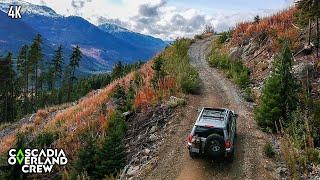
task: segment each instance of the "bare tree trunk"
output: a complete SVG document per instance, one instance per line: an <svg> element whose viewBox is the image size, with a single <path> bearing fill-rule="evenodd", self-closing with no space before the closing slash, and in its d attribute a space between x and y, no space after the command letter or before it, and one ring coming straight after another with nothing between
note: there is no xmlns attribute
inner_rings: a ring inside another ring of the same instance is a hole
<svg viewBox="0 0 320 180"><path fill-rule="evenodd" d="M311 19L309 19L309 27L308 40L308 44L310 47L311 41Z"/></svg>
<svg viewBox="0 0 320 180"><path fill-rule="evenodd" d="M37 103L38 93L38 66L36 63L35 70L35 100Z"/></svg>
<svg viewBox="0 0 320 180"><path fill-rule="evenodd" d="M317 36L316 34L317 38L317 49L316 54L317 52L317 58L319 58L319 48L320 44L319 33L319 19L317 16L316 21L316 30Z"/></svg>

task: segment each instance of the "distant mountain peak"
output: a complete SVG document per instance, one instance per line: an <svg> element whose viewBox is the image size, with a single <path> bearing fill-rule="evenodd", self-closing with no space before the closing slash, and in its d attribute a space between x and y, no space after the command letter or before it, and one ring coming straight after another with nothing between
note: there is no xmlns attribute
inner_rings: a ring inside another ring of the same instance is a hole
<svg viewBox="0 0 320 180"><path fill-rule="evenodd" d="M23 15L25 13L31 15L40 15L50 17L62 17L62 16L58 14L52 9L46 6L35 5L24 1L19 0L1 0L0 5L0 10L6 13L8 12L10 4L11 5L18 5L22 6L22 8L21 10Z"/></svg>
<svg viewBox="0 0 320 180"><path fill-rule="evenodd" d="M111 33L124 32L132 32L127 29L119 26L115 24L109 23L105 23L98 26L100 27L100 28L105 30Z"/></svg>

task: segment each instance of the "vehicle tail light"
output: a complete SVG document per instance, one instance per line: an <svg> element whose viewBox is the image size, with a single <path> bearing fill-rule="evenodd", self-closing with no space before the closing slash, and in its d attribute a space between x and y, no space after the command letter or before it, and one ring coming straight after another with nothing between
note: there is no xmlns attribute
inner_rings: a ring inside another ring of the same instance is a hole
<svg viewBox="0 0 320 180"><path fill-rule="evenodd" d="M190 134L187 139L188 142L191 143L193 138L192 134Z"/></svg>
<svg viewBox="0 0 320 180"><path fill-rule="evenodd" d="M231 148L231 144L230 140L226 140L225 143L225 148Z"/></svg>
<svg viewBox="0 0 320 180"><path fill-rule="evenodd" d="M206 128L214 128L214 126L209 125L205 125Z"/></svg>

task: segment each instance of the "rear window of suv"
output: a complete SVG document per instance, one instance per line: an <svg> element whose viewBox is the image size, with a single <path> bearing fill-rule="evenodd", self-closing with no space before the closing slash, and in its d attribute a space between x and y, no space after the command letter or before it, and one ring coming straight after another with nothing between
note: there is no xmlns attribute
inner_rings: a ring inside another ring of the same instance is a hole
<svg viewBox="0 0 320 180"><path fill-rule="evenodd" d="M222 135L220 136L224 137L224 134L223 129L217 128L213 128L200 126L196 126L195 131L195 135L199 135L197 136L206 138L211 134L215 134L213 133L217 134Z"/></svg>

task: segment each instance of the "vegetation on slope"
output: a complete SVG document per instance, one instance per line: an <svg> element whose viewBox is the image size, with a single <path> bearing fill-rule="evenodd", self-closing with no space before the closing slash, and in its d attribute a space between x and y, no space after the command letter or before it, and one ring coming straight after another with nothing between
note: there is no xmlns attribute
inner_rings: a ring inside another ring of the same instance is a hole
<svg viewBox="0 0 320 180"><path fill-rule="evenodd" d="M13 135L3 138L0 144L3 148L0 153L2 155L6 153L8 148L17 146L17 137L24 136L27 141L21 144L25 145L30 144L29 148L37 147L39 148L48 147L64 149L70 162L65 170L58 169L59 175L64 177L79 178L89 177L94 178L102 178L110 175L115 176L124 165L125 152L123 146L122 137L126 130L126 124L122 114L126 111L142 111L147 108L159 103L172 95L179 96L186 92L192 93L197 91L199 87L199 79L197 71L189 64L187 53L191 41L187 39L179 39L171 46L153 60L145 64L140 68L128 74L121 78L116 79L104 88L98 91L90 93L76 104L65 108L55 107L39 110L36 115L34 122L21 128L18 132L18 136ZM14 168L4 174L12 173L15 169ZM114 73L122 71L114 70Z"/></svg>
<svg viewBox="0 0 320 180"><path fill-rule="evenodd" d="M279 51L282 43L278 40L286 39L293 43L293 48L299 45L297 41L299 36L299 30L294 27L294 16L297 12L297 10L294 6L293 8L288 9L266 18L261 19L259 22L244 22L237 25L232 34L231 40L232 44L237 44L239 45L247 43L250 38L254 37L263 33L268 34L266 35L273 39L271 44L272 48L271 50L275 53Z"/></svg>
<svg viewBox="0 0 320 180"><path fill-rule="evenodd" d="M295 77L298 75L293 73L293 63L300 63L297 57L294 62L293 53L301 50L305 45L305 41L309 36L316 48L317 46L318 37L311 35L314 33L304 33L311 30L298 29L295 24L299 24L304 21L305 26L300 26L305 28L310 18L317 25L316 19L320 17L315 13L314 8L308 7L313 3L305 3L310 1L303 0L307 7L301 8L301 6L291 8L283 11L272 16L260 19L256 17L254 22L246 22L238 24L233 30L222 33L218 36L214 42L211 55L209 59L209 64L214 67L224 70L228 77L241 87L246 87L247 83L240 82L253 82L257 83L252 75L260 73L259 69L260 63L264 65L263 71L268 71L264 76L268 78L264 83L260 97L257 101L258 105L255 111L255 118L262 129L272 133L281 134L281 154L289 169L291 177L298 179L302 174L308 175L308 168L314 164L320 164L320 151L315 147L320 147L320 141L319 96L315 93L316 91L311 73L308 69L306 73L307 78ZM264 152L268 157L279 157L279 153L275 149L275 143L265 145ZM234 45L245 52L240 51L240 57L246 57L245 62L241 59L231 59L228 54L234 46ZM309 54L303 57L315 62L313 74L318 73L319 69L317 58L318 52ZM244 93L246 99L251 99L251 88L245 88ZM248 81L236 81L244 76L240 72L251 72L251 74L245 73ZM274 62L272 56L279 54ZM312 7L320 4L315 3Z"/></svg>
<svg viewBox="0 0 320 180"><path fill-rule="evenodd" d="M120 62L116 64L112 72L113 73L108 73L80 79L76 75L76 71L79 66L82 55L79 46L73 48L73 52L70 57L70 63L67 65L63 65L63 47L59 46L55 52L52 60L49 64L44 64L42 50L42 37L38 34L30 46L26 45L22 46L15 62L12 53L7 54L4 59L0 59L0 84L4 86L0 91L0 123L7 122L11 122L15 120L20 119L27 114L35 112L41 108L73 101L77 100L93 90L103 88L113 80L119 78L140 67L142 63L140 62L130 65L124 65Z"/></svg>
<svg viewBox="0 0 320 180"><path fill-rule="evenodd" d="M280 55L275 62L274 68L270 77L266 81L262 90L262 94L260 98L260 103L255 112L255 118L260 126L266 128L270 128L274 132L284 126L291 123L292 119L292 114L295 109L296 111L298 100L298 84L296 79L292 73L292 69L293 59L292 54L289 48L289 44L285 43L282 51Z"/></svg>
<svg viewBox="0 0 320 180"><path fill-rule="evenodd" d="M235 60L231 59L228 55L220 51L222 45L221 41L223 40L219 39L224 36L220 36L217 41L214 41L214 43L212 47L211 54L208 61L210 66L224 70L227 75L227 77L232 79L236 84L243 88L249 87L248 86L250 82L250 71L247 67L243 65L242 61L239 59Z"/></svg>

